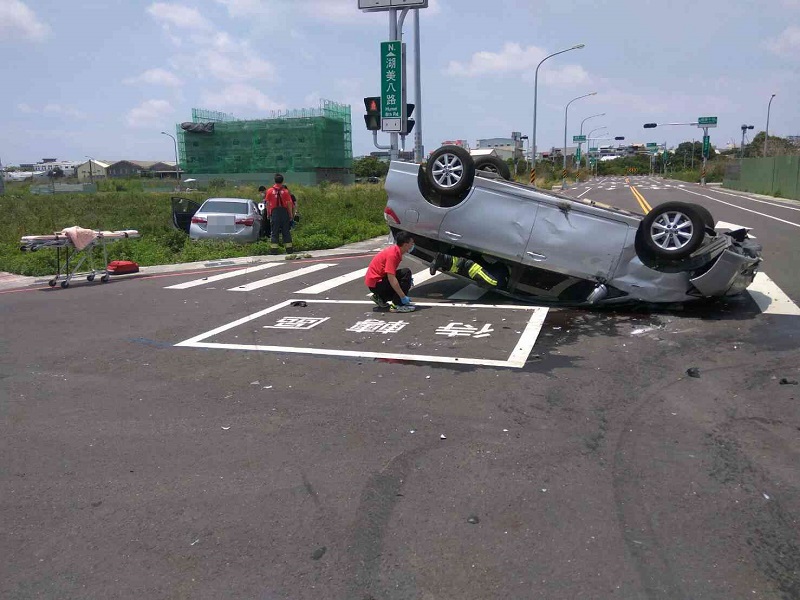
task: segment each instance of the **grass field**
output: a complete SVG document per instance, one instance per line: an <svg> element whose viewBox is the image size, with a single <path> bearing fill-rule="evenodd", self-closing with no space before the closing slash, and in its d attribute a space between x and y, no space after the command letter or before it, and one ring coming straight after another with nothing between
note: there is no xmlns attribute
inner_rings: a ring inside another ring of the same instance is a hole
<svg viewBox="0 0 800 600"><path fill-rule="evenodd" d="M120 241L109 245L109 260L133 260L143 266L269 254L269 242L263 241L246 245L212 241L190 241L187 235L172 226L170 194L134 190L99 192L95 194L60 194L48 196L33 195L27 192L27 186L11 186L0 199L0 270L25 275L45 275L54 273L55 251L44 249L34 253L20 251L20 236L48 234L75 225L86 228L110 230L135 229L141 233L141 239ZM387 196L382 186L365 184L352 186L330 185L291 188L298 199L298 211L302 218L293 231L295 252L337 247L388 233L383 214ZM229 188L208 192L179 194L200 202L211 196L249 198L258 201L257 186Z"/></svg>

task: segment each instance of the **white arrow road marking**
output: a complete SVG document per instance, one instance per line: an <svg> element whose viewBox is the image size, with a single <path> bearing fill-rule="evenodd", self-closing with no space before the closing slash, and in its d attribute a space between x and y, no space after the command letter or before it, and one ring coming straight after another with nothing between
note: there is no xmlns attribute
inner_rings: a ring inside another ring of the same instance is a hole
<svg viewBox="0 0 800 600"><path fill-rule="evenodd" d="M800 309L765 273L757 273L753 282L747 289L753 299L759 307L762 313L771 314L800 316Z"/></svg>

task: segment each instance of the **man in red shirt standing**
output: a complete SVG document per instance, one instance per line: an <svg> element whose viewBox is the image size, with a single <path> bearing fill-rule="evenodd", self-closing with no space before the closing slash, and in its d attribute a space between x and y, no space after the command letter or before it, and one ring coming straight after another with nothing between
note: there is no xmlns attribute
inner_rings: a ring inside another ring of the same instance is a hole
<svg viewBox="0 0 800 600"><path fill-rule="evenodd" d="M284 178L282 174L276 174L274 179L275 183L267 192L265 199L267 211L267 216L270 221L271 229L271 254L277 254L279 246L279 235L282 235L287 255L293 253L293 243L290 229L294 218L294 207L289 190L283 186Z"/></svg>
<svg viewBox="0 0 800 600"><path fill-rule="evenodd" d="M416 308L407 295L412 285L412 274L409 268L397 268L404 255L414 249L414 240L408 232L402 231L396 235L396 244L380 251L372 260L368 268L365 278L365 283L372 293L372 300L381 308L389 307L391 312L412 312Z"/></svg>

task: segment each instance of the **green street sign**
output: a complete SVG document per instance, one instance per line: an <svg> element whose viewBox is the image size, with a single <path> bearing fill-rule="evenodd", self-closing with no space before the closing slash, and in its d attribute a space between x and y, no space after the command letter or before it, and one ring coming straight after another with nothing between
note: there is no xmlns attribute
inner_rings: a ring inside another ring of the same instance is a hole
<svg viewBox="0 0 800 600"><path fill-rule="evenodd" d="M580 162L581 158L581 151L580 147L578 147L575 156L576 162Z"/></svg>
<svg viewBox="0 0 800 600"><path fill-rule="evenodd" d="M710 136L704 136L703 138L702 155L707 158L709 157L710 153Z"/></svg>
<svg viewBox="0 0 800 600"><path fill-rule="evenodd" d="M579 142L581 143L587 141L587 136L585 135L575 135L572 140L574 144Z"/></svg>
<svg viewBox="0 0 800 600"><path fill-rule="evenodd" d="M653 148L657 148L658 144L656 143L647 143L646 146L648 149Z"/></svg>
<svg viewBox="0 0 800 600"><path fill-rule="evenodd" d="M400 41L381 42L381 108L382 130L386 132L398 132L402 131L403 113L405 109L404 92L403 49Z"/></svg>
<svg viewBox="0 0 800 600"><path fill-rule="evenodd" d="M703 127L717 127L717 117L698 117L698 126Z"/></svg>
<svg viewBox="0 0 800 600"><path fill-rule="evenodd" d="M596 147L590 147L589 150L589 152L597 152L598 150L598 148Z"/></svg>

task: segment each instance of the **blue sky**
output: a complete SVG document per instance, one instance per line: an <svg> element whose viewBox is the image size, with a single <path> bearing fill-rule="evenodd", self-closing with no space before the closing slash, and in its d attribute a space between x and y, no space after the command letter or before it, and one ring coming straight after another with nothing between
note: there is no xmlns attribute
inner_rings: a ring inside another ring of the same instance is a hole
<svg viewBox="0 0 800 600"><path fill-rule="evenodd" d="M363 97L379 93L379 43L389 37L387 13L361 13L355 0L188 0L159 2L130 0L0 0L0 77L0 157L4 164L37 161L44 157L79 160L88 155L110 159L171 160L174 154L172 141L158 132L173 132L176 123L190 119L192 106L225 111L242 118L265 116L274 110L317 106L320 97L352 104L354 155L373 151L371 135L363 128ZM800 0L775 0L768 5L747 0L638 0L434 0L421 12L423 129L426 152L435 149L442 140L508 136L515 130L529 136L532 128L534 68L545 55L583 42L587 47L548 60L539 71L537 143L539 150L563 144L564 105L574 97L596 90L598 95L572 103L569 113L570 140L584 118L599 112L607 115L586 121L585 130L606 125L608 134L632 141L676 144L700 133L695 127L667 127L643 131L643 122L693 121L699 116L719 116L719 127L711 132L714 145L739 144L742 123L756 125L751 135L764 129L769 98L774 93L769 130L776 135L800 135ZM410 17L405 28L410 58L414 31Z"/></svg>

